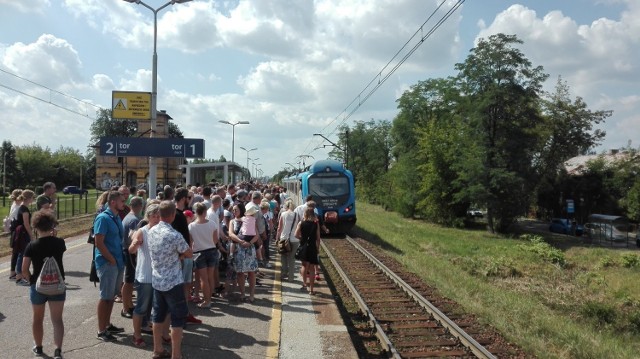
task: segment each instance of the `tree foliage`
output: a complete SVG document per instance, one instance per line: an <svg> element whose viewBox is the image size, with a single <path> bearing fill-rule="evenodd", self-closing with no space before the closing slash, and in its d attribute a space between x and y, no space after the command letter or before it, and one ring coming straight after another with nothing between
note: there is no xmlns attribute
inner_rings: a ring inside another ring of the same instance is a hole
<svg viewBox="0 0 640 359"><path fill-rule="evenodd" d="M545 94L541 88L548 77L541 66L534 66L517 47L523 42L513 35L498 34L480 40L463 62L455 65L457 75L449 78L429 79L415 84L398 99L398 112L389 130L374 122L356 124L349 131L349 166L356 176L359 196L409 216L418 216L447 225L465 225L468 208L474 207L486 209L488 229L493 232L505 232L519 215L525 215L534 203L550 213L563 203L558 199L569 192L565 187L568 177L561 172L566 160L595 146L604 138L604 132L594 128L610 115L611 111L591 111L580 97L570 100L568 85L560 79L553 94ZM575 180L572 184L587 189L592 183ZM604 186L615 180L594 175L593 180L599 177ZM589 203L604 203L604 197L589 199ZM334 150L331 154L340 159L340 151ZM347 132L343 127L340 144ZM376 132L389 135L376 137Z"/></svg>

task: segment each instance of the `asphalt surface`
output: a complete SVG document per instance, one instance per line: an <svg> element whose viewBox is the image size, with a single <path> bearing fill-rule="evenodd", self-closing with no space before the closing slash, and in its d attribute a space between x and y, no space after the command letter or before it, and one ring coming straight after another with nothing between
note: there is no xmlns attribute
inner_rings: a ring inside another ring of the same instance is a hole
<svg viewBox="0 0 640 359"><path fill-rule="evenodd" d="M262 270L267 276L256 290L256 302L252 304L232 302L215 298L212 309L201 309L190 303L191 312L203 320L203 324L189 324L185 330L182 348L184 358L261 358L278 356L280 320L271 320L274 312L274 291L272 270ZM125 328L125 333L119 335L117 342L105 343L96 339L97 324L96 307L99 296L98 289L87 279L92 247L85 243L86 235L66 239L67 251L64 256L64 262L68 287L64 312L65 334L63 348L63 358L150 358L152 354L152 336L142 335L147 344L144 349L132 345L132 321L120 316L121 304L115 304L112 316L112 324ZM9 257L0 259L0 344L0 358L32 358L31 308L28 287L16 286L14 282L9 280ZM47 308L44 325L44 346L45 358L52 357L54 349L52 328Z"/></svg>

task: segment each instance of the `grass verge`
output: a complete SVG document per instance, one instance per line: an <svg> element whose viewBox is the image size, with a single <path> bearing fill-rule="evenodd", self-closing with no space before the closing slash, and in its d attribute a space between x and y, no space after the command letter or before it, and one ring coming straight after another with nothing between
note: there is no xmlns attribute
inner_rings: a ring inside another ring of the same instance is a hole
<svg viewBox="0 0 640 359"><path fill-rule="evenodd" d="M384 250L426 281L439 289L442 294L456 301L466 310L479 316L480 320L492 325L510 340L531 354L543 358L637 358L640 351L640 284L637 280L640 269L638 251L576 246L567 246L561 251L540 238L512 239L489 235L484 231L473 231L443 228L420 221L405 219L380 207L358 202L358 234L381 246Z"/></svg>

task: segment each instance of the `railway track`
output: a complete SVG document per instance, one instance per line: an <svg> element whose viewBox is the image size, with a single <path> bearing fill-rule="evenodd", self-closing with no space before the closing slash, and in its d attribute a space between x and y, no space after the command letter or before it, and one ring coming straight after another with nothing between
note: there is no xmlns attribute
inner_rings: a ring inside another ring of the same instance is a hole
<svg viewBox="0 0 640 359"><path fill-rule="evenodd" d="M432 303L420 293L429 292L421 281L417 281L406 276L406 281L399 275L354 240L347 235L346 239L323 239L322 247L353 296L362 314L368 320L387 356L395 358L462 357L496 358L495 354L509 352L487 337L474 338L469 332L478 334L482 332L467 322L455 322L462 317L447 308L446 303Z"/></svg>

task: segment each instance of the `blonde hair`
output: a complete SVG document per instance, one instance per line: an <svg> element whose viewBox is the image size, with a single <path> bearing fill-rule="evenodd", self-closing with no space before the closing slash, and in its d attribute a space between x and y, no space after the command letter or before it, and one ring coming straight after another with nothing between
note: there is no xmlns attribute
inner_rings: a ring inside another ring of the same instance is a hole
<svg viewBox="0 0 640 359"><path fill-rule="evenodd" d="M198 202L194 204L193 208L198 216L203 215L207 210L207 208L205 204L201 202Z"/></svg>
<svg viewBox="0 0 640 359"><path fill-rule="evenodd" d="M316 208L309 206L305 209L305 211L303 216L303 220L306 221L313 221L317 218L315 213L314 210Z"/></svg>
<svg viewBox="0 0 640 359"><path fill-rule="evenodd" d="M284 204L283 207L285 210L294 209L295 207L292 199L287 199Z"/></svg>
<svg viewBox="0 0 640 359"><path fill-rule="evenodd" d="M21 194L23 190L21 189L14 189L11 194L10 197L11 200L14 201L18 200L18 199Z"/></svg>
<svg viewBox="0 0 640 359"><path fill-rule="evenodd" d="M21 201L32 199L35 195L35 193L33 191L29 190L23 190L16 200Z"/></svg>
<svg viewBox="0 0 640 359"><path fill-rule="evenodd" d="M160 208L159 203L152 203L148 205L145 211L144 219L148 222L150 221L150 215L154 215L159 213Z"/></svg>
<svg viewBox="0 0 640 359"><path fill-rule="evenodd" d="M98 198L96 201L96 209L100 211L107 202L107 199L109 192L110 191L104 191Z"/></svg>

